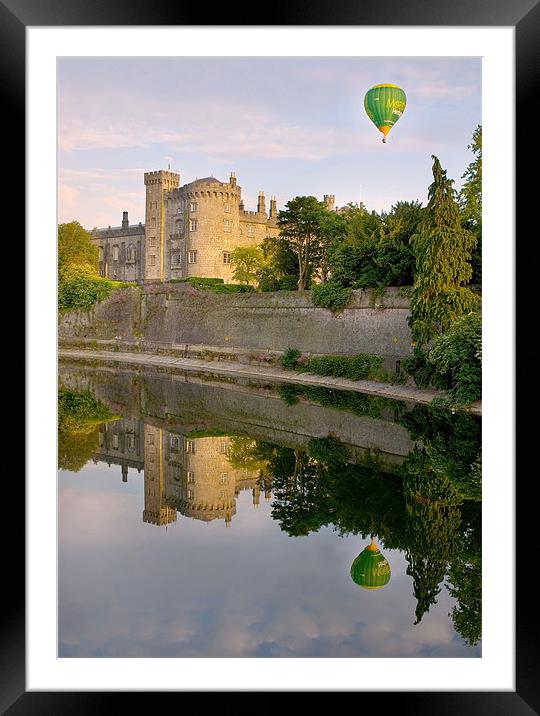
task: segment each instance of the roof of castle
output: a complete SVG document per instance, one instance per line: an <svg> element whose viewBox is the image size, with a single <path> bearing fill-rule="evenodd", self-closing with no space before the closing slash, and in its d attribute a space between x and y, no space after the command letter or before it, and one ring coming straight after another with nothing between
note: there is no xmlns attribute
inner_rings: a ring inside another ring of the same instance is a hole
<svg viewBox="0 0 540 716"><path fill-rule="evenodd" d="M199 179L197 179L189 184L186 186L203 185L207 185L214 184L223 185L224 183L214 177L210 176Z"/></svg>

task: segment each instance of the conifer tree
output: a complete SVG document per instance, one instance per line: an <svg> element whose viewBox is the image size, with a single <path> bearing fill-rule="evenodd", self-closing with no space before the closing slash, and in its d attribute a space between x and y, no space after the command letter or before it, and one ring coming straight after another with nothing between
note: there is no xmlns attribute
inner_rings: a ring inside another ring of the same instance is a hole
<svg viewBox="0 0 540 716"><path fill-rule="evenodd" d="M472 276L471 253L476 245L476 236L462 226L461 216L452 180L448 179L437 157L432 156L434 181L429 188L429 200L417 233L411 239L416 265L413 292L411 300L411 315L409 319L413 339L420 347L436 336L446 331L457 317L477 307L478 298L467 286Z"/></svg>

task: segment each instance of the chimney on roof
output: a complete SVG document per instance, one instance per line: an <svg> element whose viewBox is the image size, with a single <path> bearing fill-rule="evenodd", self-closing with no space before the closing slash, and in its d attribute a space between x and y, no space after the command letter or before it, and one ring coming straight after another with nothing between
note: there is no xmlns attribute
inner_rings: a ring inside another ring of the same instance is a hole
<svg viewBox="0 0 540 716"><path fill-rule="evenodd" d="M126 211L123 212L122 227L123 229L127 229L129 227L128 212Z"/></svg>

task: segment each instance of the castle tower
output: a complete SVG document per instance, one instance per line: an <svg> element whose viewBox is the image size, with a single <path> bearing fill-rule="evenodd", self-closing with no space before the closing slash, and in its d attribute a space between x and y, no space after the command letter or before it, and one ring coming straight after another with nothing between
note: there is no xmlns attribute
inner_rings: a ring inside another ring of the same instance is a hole
<svg viewBox="0 0 540 716"><path fill-rule="evenodd" d="M163 446L163 429L145 423L144 428L144 444L145 448L144 469L144 501L143 522L161 526L176 521L176 510L165 503L165 496Z"/></svg>
<svg viewBox="0 0 540 716"><path fill-rule="evenodd" d="M128 212L124 210L123 215L122 224L122 228L125 229L129 228Z"/></svg>
<svg viewBox="0 0 540 716"><path fill-rule="evenodd" d="M264 192L259 192L258 198L257 209L257 213L264 214L266 214L265 199Z"/></svg>
<svg viewBox="0 0 540 716"><path fill-rule="evenodd" d="M269 218L272 219L277 219L277 202L275 196L272 196L270 202L270 207Z"/></svg>
<svg viewBox="0 0 540 716"><path fill-rule="evenodd" d="M331 195L327 194L328 195L324 195L323 200L326 205L326 208L330 211L334 211L335 209L335 195Z"/></svg>
<svg viewBox="0 0 540 716"><path fill-rule="evenodd" d="M180 179L179 174L169 171L161 170L143 174L146 188L146 200L145 215L146 219L145 232L145 251L144 274L145 280L163 281L165 277L165 227L166 221L165 210L166 194L179 187Z"/></svg>

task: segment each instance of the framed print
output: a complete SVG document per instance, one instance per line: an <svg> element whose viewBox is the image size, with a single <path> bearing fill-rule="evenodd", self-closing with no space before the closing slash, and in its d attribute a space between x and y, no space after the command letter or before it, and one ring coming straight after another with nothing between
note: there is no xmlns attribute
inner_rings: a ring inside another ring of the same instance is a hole
<svg viewBox="0 0 540 716"><path fill-rule="evenodd" d="M515 545L534 543L525 520L516 523L514 420L514 226L533 188L519 183L514 202L514 141L524 156L525 127L537 71L538 5L451 5L345 8L280 11L279 24L250 22L205 25L162 4L153 11L116 1L104 14L77 3L56 6L2 2L2 70L15 138L26 129L26 234L29 311L26 515L26 600L22 592L22 555L15 556L12 619L5 628L3 709L9 714L106 710L109 692L356 691L408 700L414 711L532 713L539 708L531 642L532 600L520 591L523 557ZM445 298L429 313L428 299L435 277Z"/></svg>

